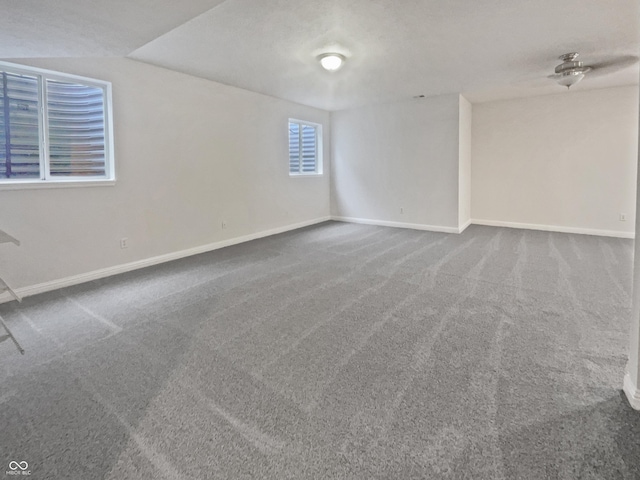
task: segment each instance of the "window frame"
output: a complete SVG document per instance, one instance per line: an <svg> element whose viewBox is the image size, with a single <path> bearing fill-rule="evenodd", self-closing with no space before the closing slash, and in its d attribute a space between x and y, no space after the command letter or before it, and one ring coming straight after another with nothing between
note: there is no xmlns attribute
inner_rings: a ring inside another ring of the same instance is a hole
<svg viewBox="0 0 640 480"><path fill-rule="evenodd" d="M293 118L288 118L287 131L289 134L289 124L294 123L300 125L299 141L302 142L302 126L309 126L315 128L316 154L315 163L315 170L312 172L291 172L290 161L289 157L289 177L298 177L323 176L323 137L322 124ZM300 167L300 171L302 168L302 148L300 145ZM287 146L290 147L290 138L287 134Z"/></svg>
<svg viewBox="0 0 640 480"><path fill-rule="evenodd" d="M0 61L0 70L21 75L36 76L38 84L38 118L40 165L40 178L15 179L0 177L0 190L32 188L86 187L90 186L115 185L116 178L114 152L112 101L112 87L111 82L29 66ZM71 83L71 82L102 89L104 98L105 175L93 177L76 177L56 178L51 176L49 168L48 127L48 110L46 84L47 80Z"/></svg>

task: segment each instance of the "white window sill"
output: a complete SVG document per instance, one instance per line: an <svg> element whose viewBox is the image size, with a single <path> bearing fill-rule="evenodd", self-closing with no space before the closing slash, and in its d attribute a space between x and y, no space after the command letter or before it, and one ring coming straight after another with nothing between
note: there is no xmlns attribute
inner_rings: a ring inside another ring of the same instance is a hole
<svg viewBox="0 0 640 480"><path fill-rule="evenodd" d="M114 180L78 180L74 181L30 181L0 182L0 191L5 190L37 189L58 188L73 188L109 186L114 186L117 182Z"/></svg>
<svg viewBox="0 0 640 480"><path fill-rule="evenodd" d="M292 177L320 177L324 175L321 173L290 173L289 176Z"/></svg>

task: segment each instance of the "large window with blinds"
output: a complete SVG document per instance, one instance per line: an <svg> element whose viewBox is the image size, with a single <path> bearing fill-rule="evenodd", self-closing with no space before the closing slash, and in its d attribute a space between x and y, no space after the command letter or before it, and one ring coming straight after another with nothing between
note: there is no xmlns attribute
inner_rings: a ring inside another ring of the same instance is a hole
<svg viewBox="0 0 640 480"><path fill-rule="evenodd" d="M111 86L106 82L0 62L0 185L19 184L109 181L114 179L113 151L110 104Z"/></svg>
<svg viewBox="0 0 640 480"><path fill-rule="evenodd" d="M318 124L297 120L289 119L289 171L290 175L315 175L322 174L322 126Z"/></svg>

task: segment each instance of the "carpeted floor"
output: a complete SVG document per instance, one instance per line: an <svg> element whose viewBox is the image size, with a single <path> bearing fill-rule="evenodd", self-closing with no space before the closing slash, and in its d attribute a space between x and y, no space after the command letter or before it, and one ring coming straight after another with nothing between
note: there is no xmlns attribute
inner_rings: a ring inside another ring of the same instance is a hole
<svg viewBox="0 0 640 480"><path fill-rule="evenodd" d="M640 413L629 408L620 390L626 358L631 281L632 240L474 226L457 235L328 222L324 224L43 295L0 306L0 312L27 349L21 357L10 342L0 343L0 477L10 461L27 461L34 479L423 479L640 479Z"/></svg>

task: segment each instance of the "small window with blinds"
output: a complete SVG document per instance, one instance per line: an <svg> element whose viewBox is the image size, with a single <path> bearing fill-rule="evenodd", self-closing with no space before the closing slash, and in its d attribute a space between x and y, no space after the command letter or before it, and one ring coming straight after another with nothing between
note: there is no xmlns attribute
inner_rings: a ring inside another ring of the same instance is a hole
<svg viewBox="0 0 640 480"><path fill-rule="evenodd" d="M59 183L97 181L113 181L114 175L110 113L110 84L106 82L0 62L0 185L7 184Z"/></svg>
<svg viewBox="0 0 640 480"><path fill-rule="evenodd" d="M292 119L289 119L289 171L290 175L315 175L322 174L322 161L321 148L322 142L321 125Z"/></svg>

